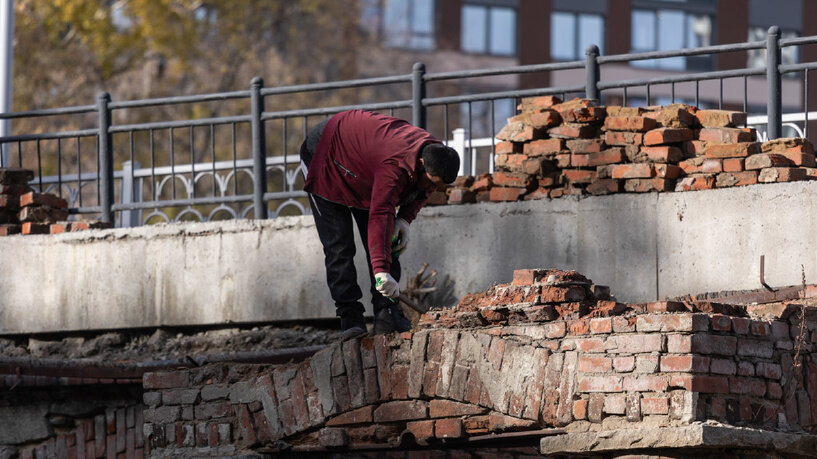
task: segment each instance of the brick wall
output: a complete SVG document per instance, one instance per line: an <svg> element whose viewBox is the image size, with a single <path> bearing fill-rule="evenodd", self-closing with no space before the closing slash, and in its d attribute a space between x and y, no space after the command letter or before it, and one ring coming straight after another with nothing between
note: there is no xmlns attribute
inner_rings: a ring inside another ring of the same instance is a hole
<svg viewBox="0 0 817 459"><path fill-rule="evenodd" d="M509 119L507 125L496 135L501 141L495 147L495 173L472 177L460 177L448 190L434 192L428 201L430 205L459 204L486 201L508 201L556 198L567 195L602 195L625 192L641 193L647 192L690 191L765 183L811 180L816 176L814 148L807 139L791 138L758 143L755 129L745 127L746 113L721 110L699 110L695 107L682 104L648 107L596 106L592 100L578 99L564 102L552 96L525 99L519 106L520 114Z"/></svg>
<svg viewBox="0 0 817 459"><path fill-rule="evenodd" d="M514 273L514 281L465 298L456 309L426 313L416 332L350 340L324 349L303 363L282 366L220 365L189 370L145 374L145 432L148 445L157 456L168 453L214 455L250 450L282 448L305 451L379 446L442 444L484 434L562 426L574 431L684 425L707 420L757 428L817 432L817 321L797 321L797 305L744 307L707 302L660 302L645 304L623 304L610 299L608 289L593 284L578 273L550 270L521 270Z"/></svg>

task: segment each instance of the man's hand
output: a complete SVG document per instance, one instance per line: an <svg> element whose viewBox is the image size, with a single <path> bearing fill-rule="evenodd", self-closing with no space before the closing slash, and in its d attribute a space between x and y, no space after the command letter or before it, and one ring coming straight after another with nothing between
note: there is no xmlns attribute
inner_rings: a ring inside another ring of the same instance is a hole
<svg viewBox="0 0 817 459"><path fill-rule="evenodd" d="M388 273L383 272L375 274L375 288L383 295L390 298L396 298L400 294L399 283Z"/></svg>
<svg viewBox="0 0 817 459"><path fill-rule="evenodd" d="M398 254L402 252L406 247L409 241L409 223L401 218L397 218L394 223L393 240L397 239L397 245L393 247L393 252Z"/></svg>

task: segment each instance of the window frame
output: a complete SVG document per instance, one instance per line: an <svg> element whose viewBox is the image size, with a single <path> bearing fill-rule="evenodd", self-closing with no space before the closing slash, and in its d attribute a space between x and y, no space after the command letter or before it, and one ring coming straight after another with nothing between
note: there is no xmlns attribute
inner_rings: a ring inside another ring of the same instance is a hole
<svg viewBox="0 0 817 459"><path fill-rule="evenodd" d="M466 1L462 3L460 14L461 25L460 42L460 51L464 53L476 55L485 55L501 57L514 57L518 56L518 8L509 3L498 3L498 4L483 2ZM512 49L510 53L505 53L495 52L491 49L492 35L492 30L491 26L492 18L491 10L510 10L513 14L513 18L514 28L511 41ZM483 9L485 12L485 22L483 25L485 32L480 50L469 50L465 48L464 38L466 25L463 17L465 13L465 9L469 7Z"/></svg>
<svg viewBox="0 0 817 459"><path fill-rule="evenodd" d="M551 35L549 52L551 60L562 62L585 59L585 50L580 46L582 33L580 26L580 21L581 17L595 17L601 19L601 29L600 33L602 38L602 44L594 43L599 48L599 55L604 54L606 34L607 22L606 14L602 12L592 12L565 10L551 10L551 16L549 25L551 34L553 31L553 15L560 14L571 15L574 25L572 41L575 53L573 57L569 59L559 57L555 57L553 51L554 41Z"/></svg>

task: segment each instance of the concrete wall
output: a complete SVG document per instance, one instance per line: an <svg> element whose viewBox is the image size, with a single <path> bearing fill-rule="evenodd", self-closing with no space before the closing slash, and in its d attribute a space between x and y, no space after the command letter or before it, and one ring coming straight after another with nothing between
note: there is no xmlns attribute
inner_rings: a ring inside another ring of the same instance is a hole
<svg viewBox="0 0 817 459"><path fill-rule="evenodd" d="M492 283L509 282L515 268L548 267L579 270L598 284L609 285L620 300L634 302L711 291L759 288L759 256L766 254L766 280L771 286L800 285L802 264L807 283L817 283L817 245L812 234L817 226L817 211L811 201L817 196L817 182L799 182L680 193L623 194L599 197L425 208L413 226L410 248L403 258L405 275L413 275L424 262L454 280L452 296L485 289ZM11 333L167 325L260 321L333 316L333 307L324 280L322 252L311 217L286 217L268 221L233 221L202 224L180 224L46 236L16 236L0 238L0 333ZM360 252L358 256L359 277L367 272Z"/></svg>

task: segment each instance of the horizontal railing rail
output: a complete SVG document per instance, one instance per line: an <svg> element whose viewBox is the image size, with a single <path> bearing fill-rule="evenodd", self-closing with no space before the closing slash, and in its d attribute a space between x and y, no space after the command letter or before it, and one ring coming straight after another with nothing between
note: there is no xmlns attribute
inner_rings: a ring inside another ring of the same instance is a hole
<svg viewBox="0 0 817 459"><path fill-rule="evenodd" d="M734 105L734 94L742 88L732 80L742 80L743 110L749 112L749 82L756 86L765 77L765 117L749 117L749 125L765 126L761 138L779 138L784 128L807 137L809 121L817 118L808 108L808 74L817 68L817 62L781 63L782 48L817 44L817 36L781 39L779 27L770 27L766 40L665 51L653 51L601 56L595 44L587 48L584 60L429 73L423 64L417 63L407 74L265 88L261 78L254 79L247 90L113 102L106 93L101 93L94 104L0 114L0 119L14 120L45 117L83 117L65 125L73 127L59 132L24 132L0 138L0 166L29 166L38 170L33 184L41 190L68 195L72 214L90 214L99 219L126 226L198 216L214 219L220 212L233 217L265 218L291 208L308 214L297 150L298 141L309 132L309 118L324 118L348 109L365 109L390 113L410 111L410 122L434 132L463 155L461 174L493 170L497 128L515 113L520 98L549 95L568 97L575 95L598 100L620 100L623 106L636 96L651 106L655 94L676 102L676 87L684 89L684 102L692 98L689 84L694 84L694 104L699 105L700 85L718 82L717 101L708 96L707 102L724 107L724 80L732 94L729 103ZM602 69L639 62L638 68L646 69L644 61L717 55L765 50L768 65L725 70L709 70L601 80ZM114 112L122 110L228 101L234 114L178 119L114 123ZM543 72L572 72L567 85L524 89L451 91L451 82L500 77L514 77ZM268 100L280 104L276 96L375 88L392 87L385 101L363 96L364 101L352 101L349 96L331 98L335 105L289 109L284 106L265 106ZM782 114L782 79L783 75L802 76L802 115ZM268 130L276 134L268 143Z"/></svg>

